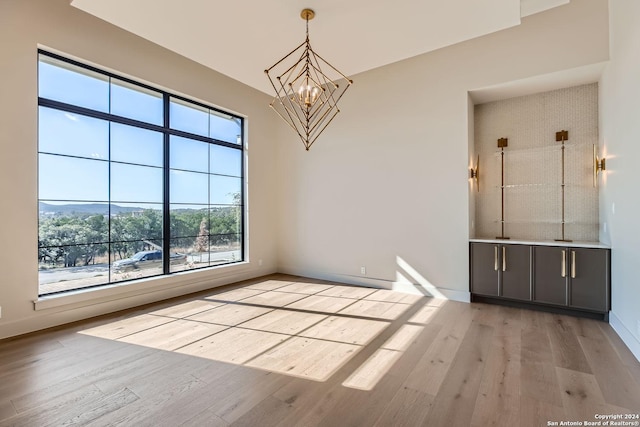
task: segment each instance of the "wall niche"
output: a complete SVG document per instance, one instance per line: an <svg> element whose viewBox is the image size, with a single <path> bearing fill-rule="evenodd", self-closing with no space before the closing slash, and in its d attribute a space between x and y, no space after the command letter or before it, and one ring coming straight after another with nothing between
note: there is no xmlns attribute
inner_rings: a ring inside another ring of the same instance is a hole
<svg viewBox="0 0 640 427"><path fill-rule="evenodd" d="M560 239L589 242L598 240L599 217L597 181L594 181L594 148L598 143L598 84L595 83L475 105L474 110L474 149L480 165L478 182L474 182L473 191L479 190L475 198L475 238L493 239L502 236L520 240L553 240ZM556 132L568 130L568 137L564 144L564 169L562 142L556 141ZM500 138L508 138L503 157L497 143ZM563 193L563 168L564 172L564 198Z"/></svg>

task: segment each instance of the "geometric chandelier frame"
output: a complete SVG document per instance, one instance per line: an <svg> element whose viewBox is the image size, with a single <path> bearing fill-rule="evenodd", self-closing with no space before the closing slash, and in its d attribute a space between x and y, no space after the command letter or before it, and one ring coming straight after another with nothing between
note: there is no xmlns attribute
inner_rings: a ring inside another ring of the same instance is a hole
<svg viewBox="0 0 640 427"><path fill-rule="evenodd" d="M312 49L309 38L309 21L316 15L312 9L305 9L301 12L301 16L306 22L306 40L271 67L264 70L275 92L275 96L270 105L276 112L298 135L304 144L307 151L340 111L338 107L338 102L353 82L320 56Z"/></svg>

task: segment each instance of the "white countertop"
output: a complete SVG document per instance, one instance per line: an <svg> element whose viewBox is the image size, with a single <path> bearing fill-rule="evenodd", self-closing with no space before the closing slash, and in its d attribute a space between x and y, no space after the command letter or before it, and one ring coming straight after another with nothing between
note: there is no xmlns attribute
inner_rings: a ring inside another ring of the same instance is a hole
<svg viewBox="0 0 640 427"><path fill-rule="evenodd" d="M521 244L524 245L551 246L573 247L588 248L610 249L610 246L600 242L585 242L579 241L567 242L548 240L530 240L508 239L501 239L477 238L469 239L470 242L485 243Z"/></svg>

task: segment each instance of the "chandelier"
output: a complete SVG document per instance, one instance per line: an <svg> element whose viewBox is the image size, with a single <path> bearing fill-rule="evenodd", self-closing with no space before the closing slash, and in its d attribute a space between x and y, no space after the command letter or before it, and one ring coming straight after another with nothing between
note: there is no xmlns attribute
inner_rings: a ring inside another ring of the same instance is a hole
<svg viewBox="0 0 640 427"><path fill-rule="evenodd" d="M312 49L309 39L309 21L314 18L315 12L310 9L303 9L300 16L306 21L306 40L296 48L265 71L275 92L275 96L270 105L276 112L298 135L304 144L307 151L333 119L339 113L338 102L349 87L353 82L321 57Z"/></svg>

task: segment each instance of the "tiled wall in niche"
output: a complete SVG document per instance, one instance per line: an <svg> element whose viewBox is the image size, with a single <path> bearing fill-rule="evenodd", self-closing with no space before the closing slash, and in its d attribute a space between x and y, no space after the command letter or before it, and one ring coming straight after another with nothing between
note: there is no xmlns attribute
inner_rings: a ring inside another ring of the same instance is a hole
<svg viewBox="0 0 640 427"><path fill-rule="evenodd" d="M556 141L556 131L568 130L568 139L565 143L565 195L564 200L565 238L577 241L598 241L598 189L593 186L593 146L598 144L598 85L594 83L585 85L476 105L474 113L474 135L475 153L480 157L480 178L475 210L476 238L493 238L501 236L502 200L502 178L501 157L497 142L498 138L508 138L508 145L504 150L504 234L512 239L535 240L553 240L562 238L562 144Z"/></svg>

